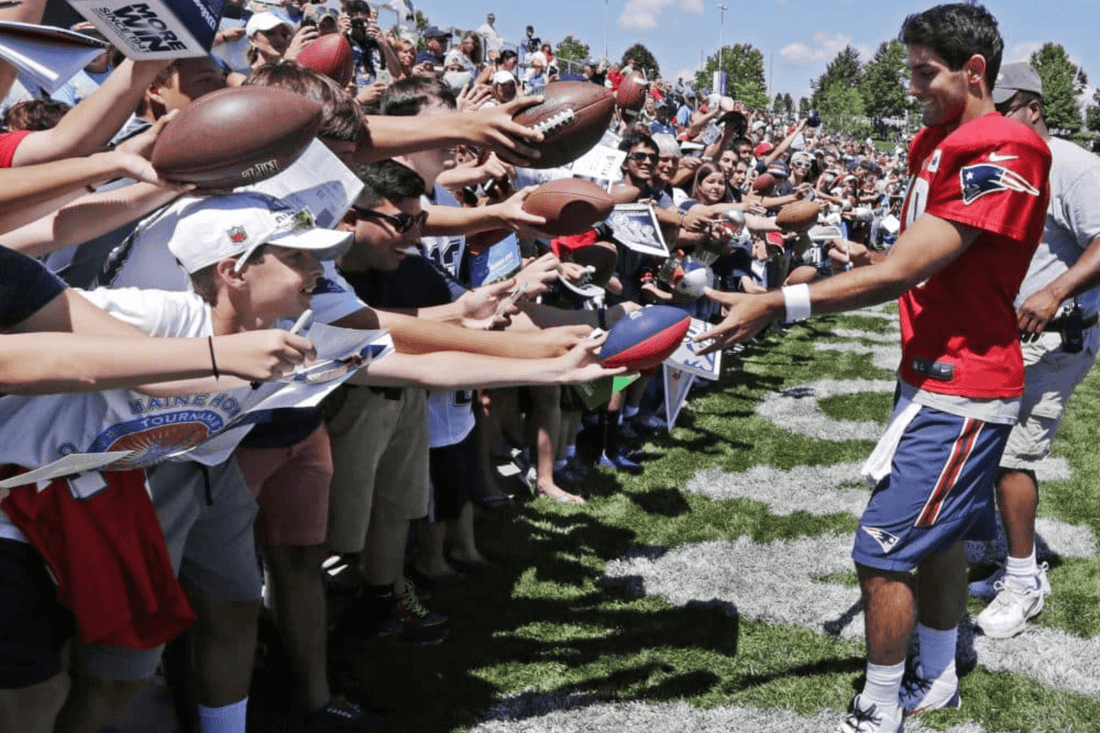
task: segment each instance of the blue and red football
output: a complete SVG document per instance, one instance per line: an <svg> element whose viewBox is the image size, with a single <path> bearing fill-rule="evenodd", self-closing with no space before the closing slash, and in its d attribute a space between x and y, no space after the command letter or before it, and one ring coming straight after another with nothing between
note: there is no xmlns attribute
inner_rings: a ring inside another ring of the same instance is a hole
<svg viewBox="0 0 1100 733"><path fill-rule="evenodd" d="M669 306L648 306L622 318L612 326L600 352L600 365L611 368L625 366L631 371L643 371L655 367L675 352L690 327L692 317L683 310Z"/></svg>

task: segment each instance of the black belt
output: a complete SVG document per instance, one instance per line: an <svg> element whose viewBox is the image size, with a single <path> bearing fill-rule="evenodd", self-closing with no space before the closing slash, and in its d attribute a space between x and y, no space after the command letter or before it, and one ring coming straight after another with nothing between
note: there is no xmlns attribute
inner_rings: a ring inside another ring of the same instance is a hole
<svg viewBox="0 0 1100 733"><path fill-rule="evenodd" d="M372 386L368 385L367 388L372 392L381 396L385 399L395 401L400 400L403 395L403 388L395 387L390 387Z"/></svg>

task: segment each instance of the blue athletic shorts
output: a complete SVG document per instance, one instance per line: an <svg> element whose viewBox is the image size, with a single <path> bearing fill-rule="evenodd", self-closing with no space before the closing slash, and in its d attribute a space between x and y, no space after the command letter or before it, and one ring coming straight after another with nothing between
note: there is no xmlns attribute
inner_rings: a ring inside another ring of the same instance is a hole
<svg viewBox="0 0 1100 733"><path fill-rule="evenodd" d="M852 556L857 564L888 571L913 571L929 554L945 552L964 539L985 540L994 537L996 526L994 488L997 471L1011 427L946 413L923 405L903 433L892 460L891 472L874 490L857 529Z"/></svg>

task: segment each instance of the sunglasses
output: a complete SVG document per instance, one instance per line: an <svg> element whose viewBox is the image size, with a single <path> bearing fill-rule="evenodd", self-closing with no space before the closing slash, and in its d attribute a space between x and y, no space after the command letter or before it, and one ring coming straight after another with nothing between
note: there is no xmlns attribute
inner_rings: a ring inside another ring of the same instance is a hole
<svg viewBox="0 0 1100 733"><path fill-rule="evenodd" d="M373 210L356 207L350 207L358 216L365 219L380 220L390 223L398 233L406 233L415 228L419 229L423 227L428 217L428 212L422 211L415 215L403 214L391 215Z"/></svg>
<svg viewBox="0 0 1100 733"><path fill-rule="evenodd" d="M811 164L805 162L792 162L792 168L809 169Z"/></svg>
<svg viewBox="0 0 1100 733"><path fill-rule="evenodd" d="M639 163L647 161L653 162L657 162L659 157L657 153L647 153L639 151L630 154L629 156L631 160Z"/></svg>

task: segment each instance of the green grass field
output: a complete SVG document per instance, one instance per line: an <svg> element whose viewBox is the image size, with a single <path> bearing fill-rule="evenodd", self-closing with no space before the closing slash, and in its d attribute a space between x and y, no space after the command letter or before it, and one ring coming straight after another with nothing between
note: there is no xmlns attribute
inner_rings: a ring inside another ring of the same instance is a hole
<svg viewBox="0 0 1100 733"><path fill-rule="evenodd" d="M721 383L691 398L671 436L662 434L646 445L645 473L629 478L595 470L583 492L590 502L583 506L525 499L515 509L479 520L479 542L496 567L437 590L429 605L450 613L451 639L438 647L414 647L378 639L335 660L339 678L392 710L390 728L405 731L832 731L863 677L862 613L848 550L866 489L857 472L889 414L897 327L886 308L871 314L816 318L725 361ZM996 641L961 633L962 709L928 714L905 730L951 730L961 733L1024 731L1100 731L1100 565L1095 544L1100 525L1100 375L1092 374L1073 399L1048 469L1041 472L1040 533L1047 549L1053 594L1031 628L1015 640ZM984 604L971 600L973 616ZM974 567L974 578L990 570Z"/></svg>

